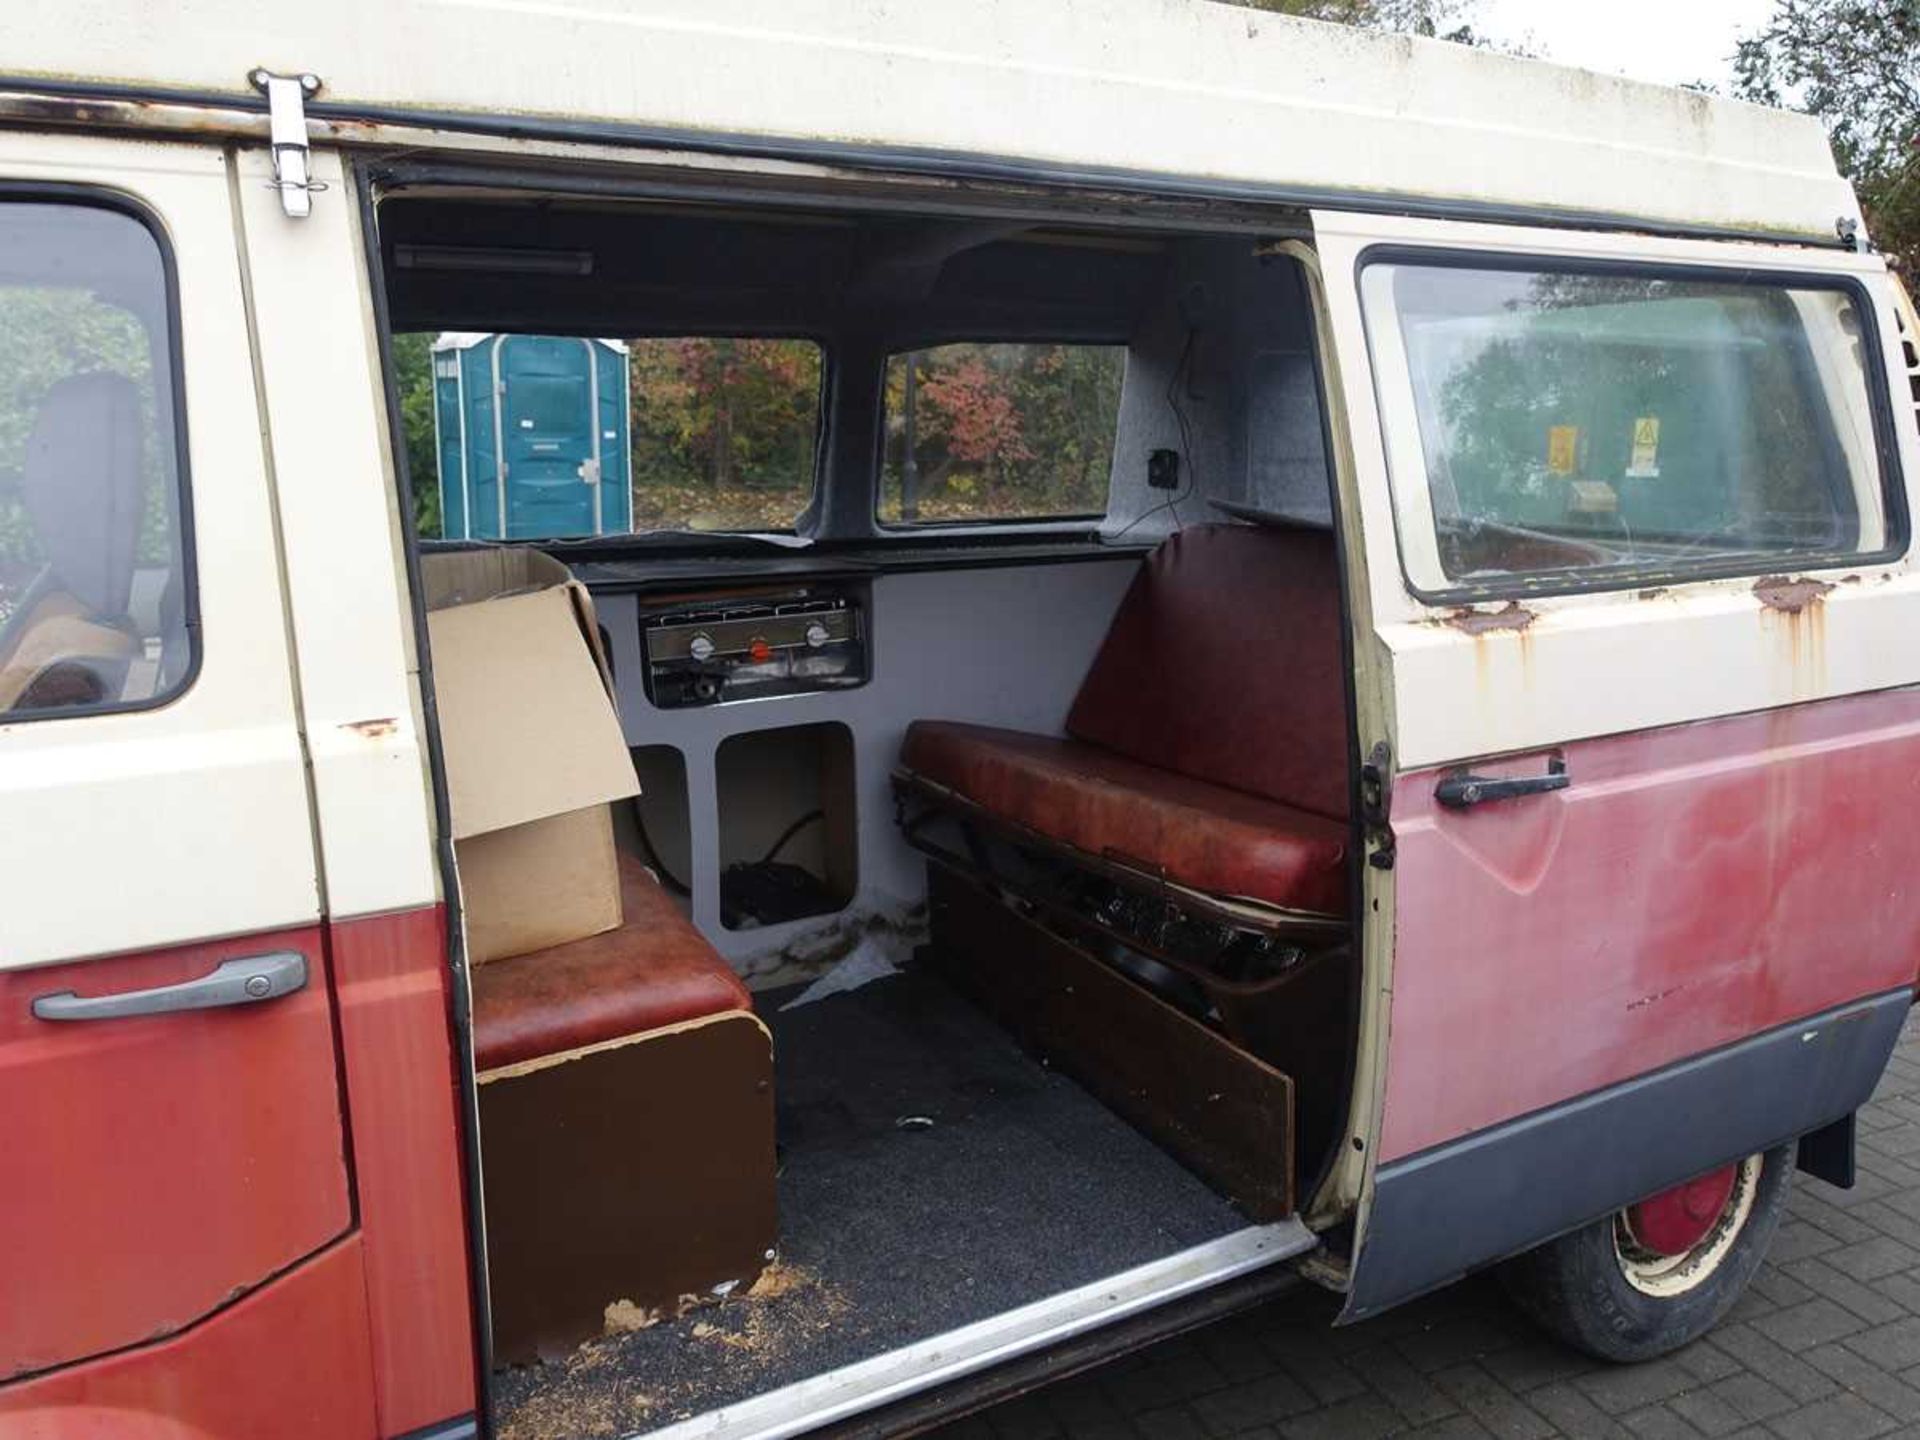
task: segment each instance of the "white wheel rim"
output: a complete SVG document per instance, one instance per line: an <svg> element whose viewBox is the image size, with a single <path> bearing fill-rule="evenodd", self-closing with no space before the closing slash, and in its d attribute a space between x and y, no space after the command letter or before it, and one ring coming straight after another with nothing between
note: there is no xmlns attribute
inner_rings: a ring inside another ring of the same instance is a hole
<svg viewBox="0 0 1920 1440"><path fill-rule="evenodd" d="M1616 1214L1612 1228L1615 1255L1624 1279L1635 1289L1654 1298L1669 1299L1691 1292L1710 1279L1731 1252L1753 1211L1764 1156L1755 1154L1739 1164L1731 1195L1719 1218L1703 1240L1681 1255L1664 1255L1637 1244L1624 1209Z"/></svg>

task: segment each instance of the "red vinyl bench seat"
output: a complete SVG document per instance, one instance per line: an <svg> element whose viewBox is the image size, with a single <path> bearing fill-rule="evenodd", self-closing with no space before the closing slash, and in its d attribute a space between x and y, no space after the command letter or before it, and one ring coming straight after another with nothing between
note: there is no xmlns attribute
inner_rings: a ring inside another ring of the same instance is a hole
<svg viewBox="0 0 1920 1440"><path fill-rule="evenodd" d="M1331 915L1347 910L1349 742L1339 571L1331 535L1311 530L1220 523L1180 530L1153 553L1125 597L1069 713L1066 738L942 721L918 721L909 728L900 759L902 774L959 796L992 816L1072 848L1212 895Z"/></svg>

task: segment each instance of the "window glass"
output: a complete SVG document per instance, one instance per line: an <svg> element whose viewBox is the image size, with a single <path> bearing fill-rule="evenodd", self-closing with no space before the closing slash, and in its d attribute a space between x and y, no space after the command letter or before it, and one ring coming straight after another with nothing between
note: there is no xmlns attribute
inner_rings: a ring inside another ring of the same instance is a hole
<svg viewBox="0 0 1920 1440"><path fill-rule="evenodd" d="M954 523L1098 516L1105 513L1126 352L1122 346L1015 343L960 343L889 357L886 376L886 437L879 512L882 523Z"/></svg>
<svg viewBox="0 0 1920 1440"><path fill-rule="evenodd" d="M1859 318L1849 293L1838 289L1610 273L1379 264L1366 270L1363 285L1393 457L1394 483L1410 577L1423 590L1498 582L1502 577L1561 573L1580 580L1608 570L1765 569L1810 556L1881 551L1888 538Z"/></svg>
<svg viewBox="0 0 1920 1440"><path fill-rule="evenodd" d="M179 687L192 666L171 385L168 284L160 245L143 223L119 211L74 204L0 203L0 723L39 715L149 703Z"/></svg>
<svg viewBox="0 0 1920 1440"><path fill-rule="evenodd" d="M456 539L549 539L666 531L790 531L812 500L821 400L822 352L814 342L799 339L703 337L620 339L482 333L396 335L393 350L420 535Z"/></svg>

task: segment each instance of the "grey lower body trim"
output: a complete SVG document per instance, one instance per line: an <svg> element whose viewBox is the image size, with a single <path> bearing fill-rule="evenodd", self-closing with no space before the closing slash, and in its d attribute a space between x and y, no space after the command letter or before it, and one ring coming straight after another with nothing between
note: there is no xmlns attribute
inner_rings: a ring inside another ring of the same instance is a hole
<svg viewBox="0 0 1920 1440"><path fill-rule="evenodd" d="M478 1440L479 1430L477 1417L470 1415L447 1420L408 1432L393 1439L395 1440Z"/></svg>
<svg viewBox="0 0 1920 1440"><path fill-rule="evenodd" d="M1867 1100L1887 1064L1914 996L1904 988L1832 1010L1380 1167L1342 1322L1363 1318L1561 1234L1715 1166L1794 1139L1849 1114Z"/></svg>
<svg viewBox="0 0 1920 1440"><path fill-rule="evenodd" d="M975 1374L993 1366L1254 1272L1311 1249L1318 1241L1297 1219L1245 1229L1122 1273L732 1405L648 1433L649 1440L782 1440Z"/></svg>

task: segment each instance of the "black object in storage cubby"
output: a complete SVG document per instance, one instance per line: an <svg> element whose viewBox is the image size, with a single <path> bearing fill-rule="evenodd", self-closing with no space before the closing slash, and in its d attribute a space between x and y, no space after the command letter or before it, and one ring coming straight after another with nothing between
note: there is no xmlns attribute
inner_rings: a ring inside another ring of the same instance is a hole
<svg viewBox="0 0 1920 1440"><path fill-rule="evenodd" d="M740 733L721 742L715 757L721 872L719 889L722 925L733 931L834 913L849 904L857 886L857 846L852 734L846 725L836 721Z"/></svg>

